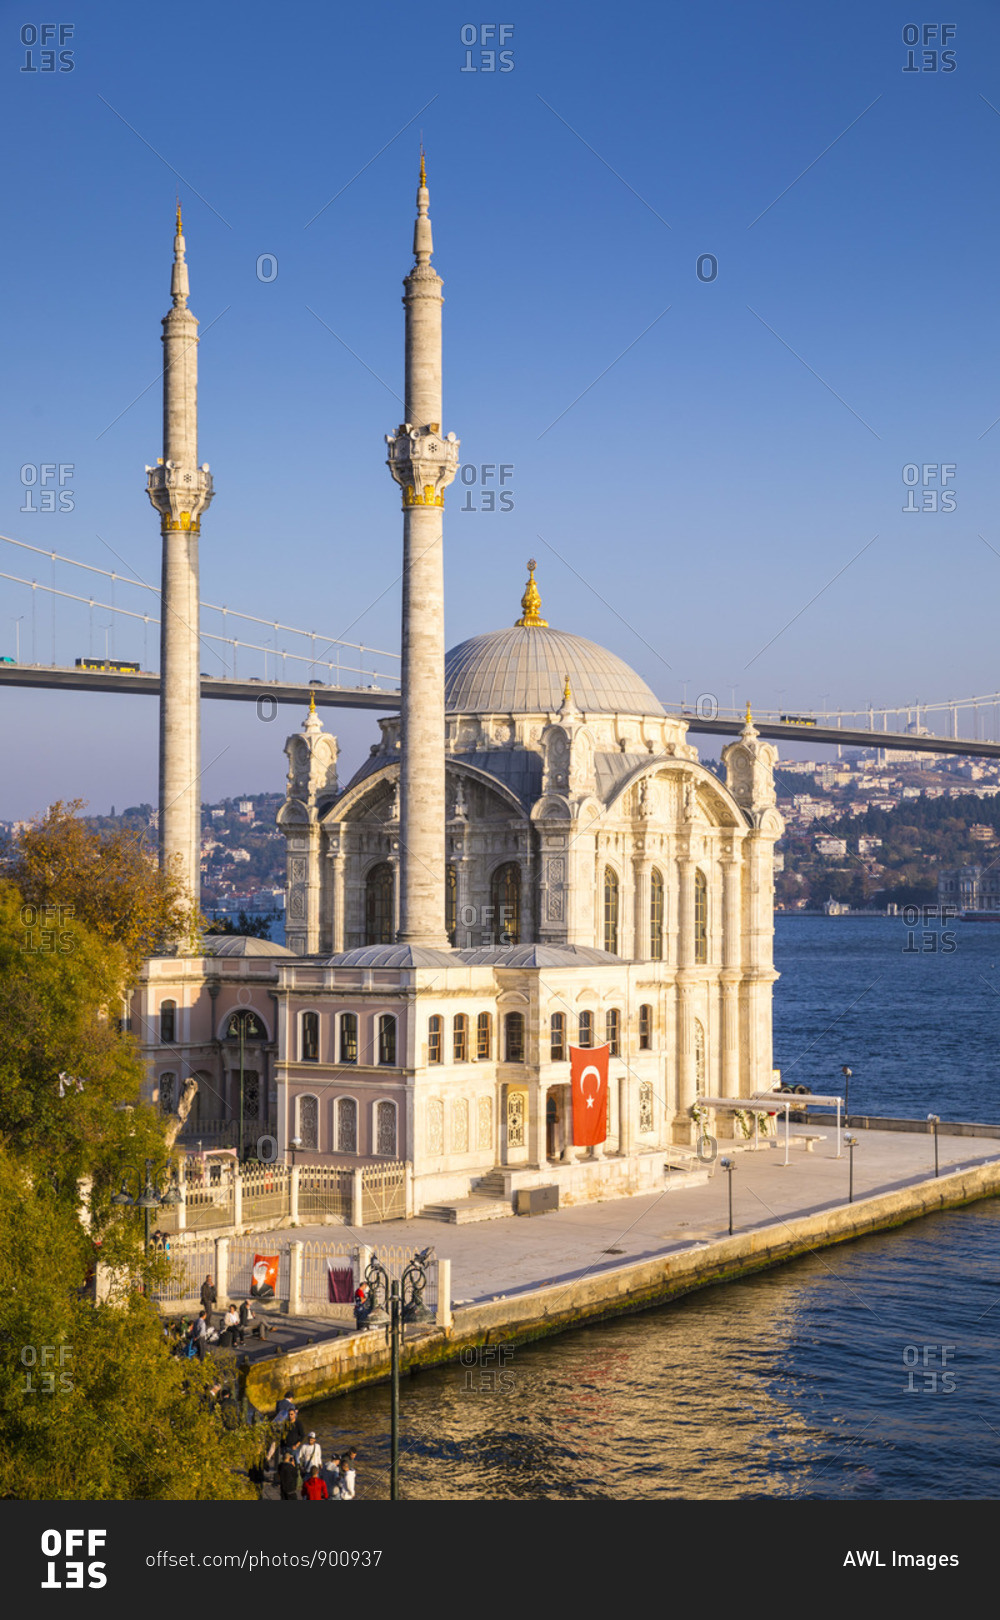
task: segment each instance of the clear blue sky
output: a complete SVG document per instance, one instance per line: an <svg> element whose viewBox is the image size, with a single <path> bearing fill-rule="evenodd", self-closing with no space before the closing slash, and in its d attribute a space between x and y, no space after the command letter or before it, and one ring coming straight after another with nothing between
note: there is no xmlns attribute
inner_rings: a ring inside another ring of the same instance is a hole
<svg viewBox="0 0 1000 1620"><path fill-rule="evenodd" d="M0 43L5 141L0 532L157 580L159 528L144 491L144 465L160 454L160 319L167 312L174 190L183 202L194 310L202 324L200 446L217 488L202 534L202 596L382 647L398 647L400 512L384 461L383 434L400 420L403 279L408 268L420 130L426 144L438 268L445 281L445 428L460 435L465 463L511 463L512 512L465 512L454 490L446 514L448 643L514 621L528 555L535 555L548 620L613 647L670 702L705 692L797 708L939 698L995 689L1000 555L995 470L1000 444L996 196L1000 154L1000 11L980 2L951 6L955 71L908 72L903 27L924 18L909 5L687 4L509 7L513 71L483 71L479 7L199 6L179 0L166 12L105 3L76 12L72 72L24 74L23 12L6 7ZM156 797L156 707L150 699L4 692L0 817L32 815L53 798L83 796L97 812ZM282 787L291 709L269 725L238 705L204 707L204 797ZM955 511L905 513L904 465L954 463ZM25 513L21 466L73 463L73 511ZM13 652L13 616L21 613L21 659L31 658L31 593L0 580L0 650ZM61 659L88 652L88 612L61 606L56 627ZM337 716L348 767L368 749L372 718ZM0 544L3 570L49 580L48 564ZM35 657L51 659L51 608L36 600ZM117 632L117 654L143 659L142 633ZM57 584L87 592L90 577L61 568ZM699 280L698 255L715 255L718 277ZM273 282L255 274L263 253L278 259Z"/></svg>

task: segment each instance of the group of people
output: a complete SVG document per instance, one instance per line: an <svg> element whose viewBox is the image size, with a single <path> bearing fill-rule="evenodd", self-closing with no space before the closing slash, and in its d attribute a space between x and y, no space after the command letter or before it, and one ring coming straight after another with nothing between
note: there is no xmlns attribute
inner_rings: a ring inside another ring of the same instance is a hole
<svg viewBox="0 0 1000 1620"><path fill-rule="evenodd" d="M202 1362L210 1345L217 1344L222 1348L244 1344L248 1332L262 1339L266 1338L266 1323L253 1312L247 1297L238 1306L231 1301L221 1318L221 1327L214 1326L213 1315L217 1302L217 1292L210 1274L205 1277L200 1292L202 1309L193 1320L183 1319L165 1331L170 1340L173 1353L180 1356L196 1356Z"/></svg>
<svg viewBox="0 0 1000 1620"><path fill-rule="evenodd" d="M275 1437L267 1454L267 1462L278 1456L275 1477L282 1501L300 1498L310 1500L354 1500L356 1493L356 1449L352 1447L330 1463L324 1465L321 1446L314 1431L305 1432L290 1391L280 1401L274 1417Z"/></svg>

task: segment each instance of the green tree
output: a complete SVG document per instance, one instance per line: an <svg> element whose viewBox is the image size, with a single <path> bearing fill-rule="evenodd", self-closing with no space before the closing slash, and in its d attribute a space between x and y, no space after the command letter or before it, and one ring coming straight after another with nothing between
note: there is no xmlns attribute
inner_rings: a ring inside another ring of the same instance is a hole
<svg viewBox="0 0 1000 1620"><path fill-rule="evenodd" d="M82 1500L143 1499L255 1499L245 1471L260 1453L260 1430L225 1430L211 1409L206 1395L217 1370L209 1362L181 1361L169 1354L156 1311L137 1291L96 1306L78 1295L93 1248L88 1234L52 1188L0 1143L0 1228L4 1233L7 1284L0 1297L0 1498Z"/></svg>

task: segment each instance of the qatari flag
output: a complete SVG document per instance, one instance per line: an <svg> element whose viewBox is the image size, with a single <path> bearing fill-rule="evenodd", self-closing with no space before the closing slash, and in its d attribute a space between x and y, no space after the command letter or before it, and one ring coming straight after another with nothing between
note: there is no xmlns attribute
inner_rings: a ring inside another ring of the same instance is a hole
<svg viewBox="0 0 1000 1620"><path fill-rule="evenodd" d="M573 1124L573 1146L593 1146L603 1143L607 1137L609 1045L585 1049L570 1047Z"/></svg>

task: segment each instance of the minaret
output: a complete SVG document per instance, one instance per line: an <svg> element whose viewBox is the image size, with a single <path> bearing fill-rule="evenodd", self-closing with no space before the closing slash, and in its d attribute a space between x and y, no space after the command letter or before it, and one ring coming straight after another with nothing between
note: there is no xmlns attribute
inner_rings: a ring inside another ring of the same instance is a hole
<svg viewBox="0 0 1000 1620"><path fill-rule="evenodd" d="M458 469L459 444L453 432L442 437L441 279L429 263L433 249L424 157L421 153L413 268L405 279L405 420L393 435L386 435L389 471L401 487L404 518L403 548L400 845L400 942L448 949L445 915L446 806L445 769L443 545L444 491Z"/></svg>
<svg viewBox="0 0 1000 1620"><path fill-rule="evenodd" d="M172 306L163 321L163 455L155 467L147 467L147 492L162 521L160 754L159 765L159 842L161 867L175 869L196 905L200 895L200 700L198 539L201 515L211 502L214 488L207 463L199 468L197 460L197 320L187 307L189 287L180 205L178 201L171 286Z"/></svg>

